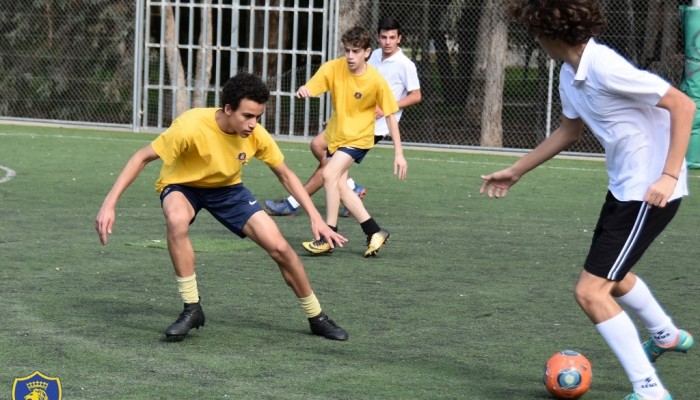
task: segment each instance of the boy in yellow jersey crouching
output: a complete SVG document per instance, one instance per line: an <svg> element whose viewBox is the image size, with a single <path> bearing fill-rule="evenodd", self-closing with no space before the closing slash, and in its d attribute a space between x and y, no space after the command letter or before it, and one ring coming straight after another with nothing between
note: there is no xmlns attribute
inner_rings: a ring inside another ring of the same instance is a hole
<svg viewBox="0 0 700 400"><path fill-rule="evenodd" d="M297 176L289 169L279 148L270 135L258 122L269 96L269 89L256 75L240 74L231 78L223 87L221 99L222 108L195 108L184 113L173 122L171 126L151 143L136 152L127 163L106 197L96 218L96 227L101 243L105 244L114 224L116 203L121 195L149 162L160 158L163 162L156 189L159 193L167 228L167 244L177 279L179 291L184 303L184 309L175 322L166 329L165 334L169 340L178 341L187 336L190 329L204 326L205 318L200 301L195 272L195 254L189 238L189 227L201 209L205 209L224 226L241 238L249 237L267 252L278 266L285 280L297 297L308 319L312 333L332 340L347 340L348 334L324 314L311 288L301 260L284 238L274 221L266 214L254 196L242 183L242 167L253 158L263 161L273 172L287 191L299 200L309 216L313 233L316 238L325 240L331 246L345 243L346 239L329 228L313 205Z"/></svg>
<svg viewBox="0 0 700 400"><path fill-rule="evenodd" d="M367 238L367 248L363 257L375 256L389 237L389 232L381 228L366 210L361 200L347 185L348 171L353 163L360 163L369 150L375 145L374 125L377 106L383 111L395 149L394 172L402 181L406 178L407 164L403 154L398 123L394 115L399 109L396 101L389 85L379 72L367 63L371 50L371 34L364 27L354 27L345 32L341 39L346 56L324 63L310 80L296 92L296 97L303 98L318 96L330 90L334 110L326 128L325 139L328 144L327 163L322 173L326 198L326 222L331 229L337 231L339 207L341 200L360 225ZM315 254L324 254L332 252L333 246L324 237L301 244L308 252Z"/></svg>

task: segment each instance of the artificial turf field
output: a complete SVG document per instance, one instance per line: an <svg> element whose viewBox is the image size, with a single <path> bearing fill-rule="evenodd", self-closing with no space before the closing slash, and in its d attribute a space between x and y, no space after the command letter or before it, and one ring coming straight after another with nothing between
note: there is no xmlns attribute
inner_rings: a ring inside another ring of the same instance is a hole
<svg viewBox="0 0 700 400"><path fill-rule="evenodd" d="M165 243L165 226L154 185L160 162L151 163L120 199L114 232L107 247L99 244L93 221L107 191L132 153L153 139L154 135L67 128L0 125L0 400L12 398L13 381L37 371L60 380L65 399L550 399L542 384L542 365L553 352L569 348L587 355L593 366L593 384L585 399L620 399L631 391L627 378L611 351L573 300L572 288L583 262L608 180L601 160L554 159L527 175L504 199L490 199L478 194L481 175L511 164L515 156L407 149L408 179L402 183L392 175L393 149L376 147L350 174L369 191L364 201L369 213L393 235L377 258L364 259L365 238L354 219L340 219L339 229L351 242L329 256L308 256L299 244L311 237L307 216L275 217L283 233L301 256L313 287L325 311L350 333L348 342L335 342L311 335L304 314L271 259L249 240L238 239L203 211L191 229L206 325L179 343L165 342L162 333L182 309ZM634 269L650 286L680 327L700 334L697 307L700 296L698 236L700 171L689 171L690 191L675 219ZM686 354L665 354L656 365L674 400L697 398L699 347ZM282 196L284 190L264 164L256 160L244 167L244 182L260 200ZM289 165L304 181L316 165L306 143L279 142ZM313 198L321 213L325 211L323 192Z"/></svg>

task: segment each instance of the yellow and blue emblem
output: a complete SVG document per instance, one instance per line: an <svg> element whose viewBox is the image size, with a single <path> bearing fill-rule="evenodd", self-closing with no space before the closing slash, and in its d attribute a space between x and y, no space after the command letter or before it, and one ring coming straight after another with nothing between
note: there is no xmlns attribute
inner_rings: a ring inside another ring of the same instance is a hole
<svg viewBox="0 0 700 400"><path fill-rule="evenodd" d="M58 378L49 377L36 370L34 373L22 378L15 378L12 391L12 400L61 400L62 396L62 391L60 381Z"/></svg>

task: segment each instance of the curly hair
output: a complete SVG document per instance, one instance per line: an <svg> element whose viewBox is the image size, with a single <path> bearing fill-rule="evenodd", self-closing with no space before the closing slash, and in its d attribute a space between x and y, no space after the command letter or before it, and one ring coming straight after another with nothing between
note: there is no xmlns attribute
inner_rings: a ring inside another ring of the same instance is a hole
<svg viewBox="0 0 700 400"><path fill-rule="evenodd" d="M514 21L526 26L532 36L541 36L553 39L559 39L572 46L585 43L592 37L599 37L605 29L606 21L596 0L512 0L508 7L509 14Z"/></svg>
<svg viewBox="0 0 700 400"><path fill-rule="evenodd" d="M270 96L270 92L265 83L256 75L248 73L240 73L230 78L225 84L222 89L221 102L221 107L224 108L228 103L234 111L237 110L242 99L247 99L263 104L267 102Z"/></svg>
<svg viewBox="0 0 700 400"><path fill-rule="evenodd" d="M366 49L371 48L371 42L372 38L370 32L366 28L357 26L352 28L351 28L344 32L341 38L341 41L343 45L351 46L365 50Z"/></svg>

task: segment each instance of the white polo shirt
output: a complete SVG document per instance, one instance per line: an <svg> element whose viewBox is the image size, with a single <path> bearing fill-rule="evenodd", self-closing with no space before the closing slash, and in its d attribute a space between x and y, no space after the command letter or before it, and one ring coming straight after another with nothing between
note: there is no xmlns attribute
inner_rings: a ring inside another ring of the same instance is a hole
<svg viewBox="0 0 700 400"><path fill-rule="evenodd" d="M559 88L563 115L570 119L581 118L605 149L606 166L609 177L609 189L619 201L641 201L649 186L661 176L667 155L670 139L670 115L668 111L656 106L661 97L669 90L670 84L658 76L635 67L609 47L597 43L591 38L586 45L577 72L568 62L561 66ZM678 181L671 199L675 199L688 194L686 166L684 162Z"/></svg>
<svg viewBox="0 0 700 400"><path fill-rule="evenodd" d="M382 48L377 48L371 54L368 63L377 69L387 81L397 101L407 96L408 92L415 90L420 89L420 85L415 64L406 56L405 56L400 48L393 55L382 61ZM383 136L389 133L385 118L380 118L375 121L375 135L379 136ZM400 120L403 110L399 108L399 111L394 114L398 122Z"/></svg>

